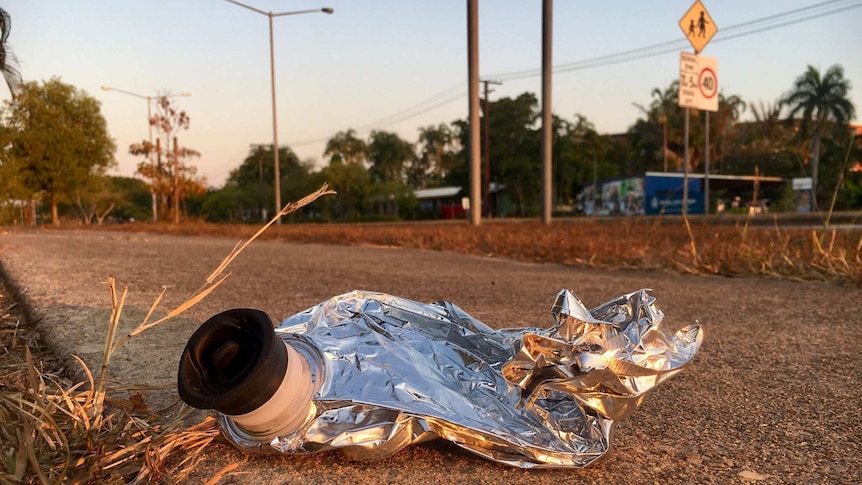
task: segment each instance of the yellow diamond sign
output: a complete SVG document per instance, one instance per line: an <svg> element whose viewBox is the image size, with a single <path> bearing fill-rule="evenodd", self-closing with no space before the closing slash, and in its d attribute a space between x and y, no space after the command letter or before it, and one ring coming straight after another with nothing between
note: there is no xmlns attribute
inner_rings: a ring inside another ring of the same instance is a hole
<svg viewBox="0 0 862 485"><path fill-rule="evenodd" d="M679 23L680 27L693 47L696 53L700 53L706 45L718 30L713 20L700 0L696 0L690 8L681 19Z"/></svg>

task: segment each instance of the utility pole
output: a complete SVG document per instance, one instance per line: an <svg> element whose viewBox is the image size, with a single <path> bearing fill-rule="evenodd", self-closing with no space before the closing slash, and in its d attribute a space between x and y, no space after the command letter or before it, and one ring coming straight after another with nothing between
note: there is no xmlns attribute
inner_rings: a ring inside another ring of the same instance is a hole
<svg viewBox="0 0 862 485"><path fill-rule="evenodd" d="M467 0L468 62L469 133L468 138L468 149L470 172L470 205L469 212L471 225L477 226L481 224L481 211L482 207L481 195L479 130L478 61L479 54L478 47L478 0Z"/></svg>
<svg viewBox="0 0 862 485"><path fill-rule="evenodd" d="M704 215L710 215L710 178L709 180L710 171L710 112L705 110L704 112L705 122L705 150L704 195Z"/></svg>
<svg viewBox="0 0 862 485"><path fill-rule="evenodd" d="M690 108L686 107L685 109L684 136L684 167L683 190L682 215L687 217L688 211L687 207L688 203L689 190L688 183L690 157L689 150L689 137L690 123L689 119L690 113Z"/></svg>
<svg viewBox="0 0 862 485"><path fill-rule="evenodd" d="M267 220L266 214L266 210L263 203L264 192L263 173L263 151L259 146L257 150L258 151L259 179L259 207L260 211L261 221L266 222Z"/></svg>
<svg viewBox="0 0 862 485"><path fill-rule="evenodd" d="M484 158L484 187L483 210L485 217L491 216L490 195L490 148L489 115L490 109L488 96L490 92L488 88L489 84L502 85L503 82L491 80L480 81L484 84L484 140L483 144Z"/></svg>
<svg viewBox="0 0 862 485"><path fill-rule="evenodd" d="M542 190L543 194L542 213L542 224L551 225L552 207L552 101L551 90L552 82L552 34L553 0L543 0L542 15L542 146L541 152L542 160Z"/></svg>
<svg viewBox="0 0 862 485"><path fill-rule="evenodd" d="M178 157L179 159L178 142L176 135L173 139L173 187L173 222L178 225L180 221L180 197L181 193Z"/></svg>
<svg viewBox="0 0 862 485"><path fill-rule="evenodd" d="M161 149L160 138L156 138L156 158L157 162L155 176L153 185L158 189L156 190L161 190L162 174ZM164 205L165 202L163 198L162 194L159 194L160 203Z"/></svg>

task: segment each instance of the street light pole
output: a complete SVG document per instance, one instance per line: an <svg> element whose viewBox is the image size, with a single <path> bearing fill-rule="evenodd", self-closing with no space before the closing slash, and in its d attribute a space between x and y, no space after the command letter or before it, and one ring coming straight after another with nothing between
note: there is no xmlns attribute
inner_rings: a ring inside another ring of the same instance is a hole
<svg viewBox="0 0 862 485"><path fill-rule="evenodd" d="M147 100L147 117L148 131L150 147L153 145L153 139L151 107L152 96L144 95L110 86L104 85L100 88L105 91L114 91L135 97L141 98ZM158 218L157 211L157 197L154 189L151 190L152 202L152 218L153 222L157 222ZM168 98L182 96L187 97L192 95L186 91L179 94L170 94L158 97L166 97ZM153 156L148 151L147 158L151 161Z"/></svg>
<svg viewBox="0 0 862 485"><path fill-rule="evenodd" d="M324 8L275 13L259 9L234 0L225 0L225 1L263 15L268 16L271 75L271 86L273 133L274 181L275 201L275 213L278 214L281 209L280 174L277 116L274 49L273 18L276 17L320 12L328 14L334 13L334 9L330 8ZM281 224L281 217L276 220L276 224Z"/></svg>

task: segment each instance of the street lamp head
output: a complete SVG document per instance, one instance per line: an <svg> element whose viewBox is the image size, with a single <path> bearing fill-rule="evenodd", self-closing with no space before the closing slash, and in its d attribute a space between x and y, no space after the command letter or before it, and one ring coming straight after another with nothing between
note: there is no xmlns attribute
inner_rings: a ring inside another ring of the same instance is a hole
<svg viewBox="0 0 862 485"><path fill-rule="evenodd" d="M102 85L101 88L102 90L107 91L111 89L111 87L106 85Z"/></svg>
<svg viewBox="0 0 862 485"><path fill-rule="evenodd" d="M192 95L188 92L183 92L179 94L181 95L179 96L188 97Z"/></svg>
<svg viewBox="0 0 862 485"><path fill-rule="evenodd" d="M328 8L328 7L326 8L322 8L321 11L328 14L332 14L334 13L334 9L332 8Z"/></svg>

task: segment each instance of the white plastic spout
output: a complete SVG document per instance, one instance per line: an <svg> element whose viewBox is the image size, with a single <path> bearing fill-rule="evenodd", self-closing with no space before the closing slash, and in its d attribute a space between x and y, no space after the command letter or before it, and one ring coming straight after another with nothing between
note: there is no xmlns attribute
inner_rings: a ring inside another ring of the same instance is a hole
<svg viewBox="0 0 862 485"><path fill-rule="evenodd" d="M278 436L289 434L299 430L308 419L314 388L310 367L308 362L304 356L285 343L288 356L288 363L284 378L271 398L255 410L241 415L226 415L253 438L268 442Z"/></svg>

